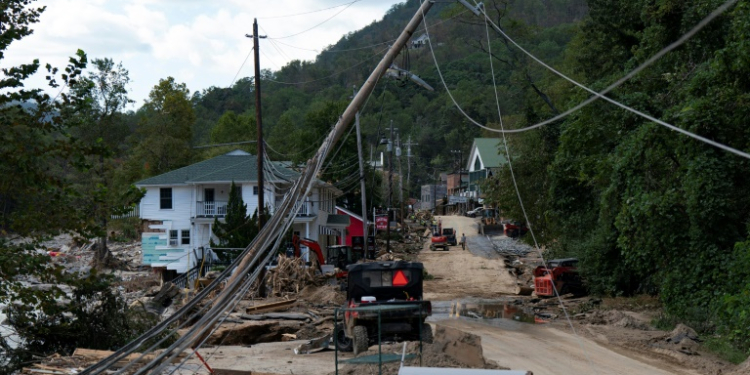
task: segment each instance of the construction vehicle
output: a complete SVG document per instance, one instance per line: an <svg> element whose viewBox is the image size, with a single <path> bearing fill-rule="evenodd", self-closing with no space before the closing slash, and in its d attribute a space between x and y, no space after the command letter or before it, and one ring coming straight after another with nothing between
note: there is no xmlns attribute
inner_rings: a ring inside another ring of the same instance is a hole
<svg viewBox="0 0 750 375"><path fill-rule="evenodd" d="M523 222L513 221L508 220L503 222L504 234L508 237L514 238L519 237L525 235L528 231L528 227Z"/></svg>
<svg viewBox="0 0 750 375"><path fill-rule="evenodd" d="M431 344L433 335L430 325L425 323L426 318L431 315L432 309L431 301L423 301L423 276L424 268L422 263L398 261L399 262L382 262L362 263L349 266L349 276L347 282L347 303L344 315L344 324L336 326L335 342L339 350L353 351L355 355L366 351L370 345L382 341L417 340Z"/></svg>
<svg viewBox="0 0 750 375"><path fill-rule="evenodd" d="M502 233L503 231L503 225L499 217L499 210L492 208L485 208L477 213L478 216L481 215L480 223L478 224L479 228L479 234L486 235L491 235L499 232Z"/></svg>
<svg viewBox="0 0 750 375"><path fill-rule="evenodd" d="M577 269L578 259L574 258L568 258L564 259L556 259L547 261L547 268L543 265L539 266L533 271L535 291L536 295L542 297L550 297L572 293L578 295L585 294L585 288Z"/></svg>
<svg viewBox="0 0 750 375"><path fill-rule="evenodd" d="M455 246L459 243L457 243L456 232L453 228L443 228L442 231L442 235L446 237L446 241L449 247L450 246Z"/></svg>
<svg viewBox="0 0 750 375"><path fill-rule="evenodd" d="M305 246L315 255L319 270L324 274L331 272L335 272L336 278L343 279L347 277L347 266L354 263L363 258L361 254L354 252L350 246L342 245L336 245L328 246L327 251L327 257L324 256L320 246L317 241L308 238L304 238L294 235L292 241L294 249L294 257L299 258L301 255L300 245Z"/></svg>

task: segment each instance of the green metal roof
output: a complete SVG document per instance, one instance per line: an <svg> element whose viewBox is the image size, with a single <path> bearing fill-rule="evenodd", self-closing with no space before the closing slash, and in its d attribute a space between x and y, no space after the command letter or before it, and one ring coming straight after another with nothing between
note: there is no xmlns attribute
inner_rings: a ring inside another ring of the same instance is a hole
<svg viewBox="0 0 750 375"><path fill-rule="evenodd" d="M136 182L135 186L156 185L174 185L215 182L256 182L258 178L257 159L255 155L240 151L234 151L229 153L206 160L172 171ZM278 177L288 179L298 177L298 173L288 169L282 162L273 162L274 166L273 173Z"/></svg>
<svg viewBox="0 0 750 375"><path fill-rule="evenodd" d="M483 163L485 168L496 168L508 163L505 155L500 152L500 144L501 140L498 138L475 138L472 148L476 147Z"/></svg>

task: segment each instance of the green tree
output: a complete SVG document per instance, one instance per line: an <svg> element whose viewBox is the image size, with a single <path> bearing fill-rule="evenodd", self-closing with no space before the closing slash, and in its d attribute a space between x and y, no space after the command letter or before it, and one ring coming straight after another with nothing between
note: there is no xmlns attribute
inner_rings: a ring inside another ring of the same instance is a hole
<svg viewBox="0 0 750 375"><path fill-rule="evenodd" d="M255 139L256 133L255 125L256 126L254 114L249 113L238 115L232 111L228 111L223 114L211 131L211 143L225 143L236 142Z"/></svg>
<svg viewBox="0 0 750 375"><path fill-rule="evenodd" d="M9 306L9 321L24 341L11 346L8 337L0 337L0 373L12 373L37 355L48 355L60 348L47 343L60 342L58 333L66 332L64 340L69 343L85 343L89 346L107 345L111 347L121 346L133 331L118 331L117 323L125 312L121 304L113 309L107 299L116 293L109 288L109 279L93 273L78 280L78 274L68 274L41 252L40 239L63 232L87 237L99 230L99 223L90 220L90 213L79 204L87 191L76 188L76 177L93 167L90 160L98 151L95 145L86 144L74 136L80 119L86 116L93 103L91 97L80 94L77 89L88 61L85 53L79 50L63 70L46 65L47 84L57 92L64 86L72 89L68 92L61 92L57 98L52 98L38 88L28 88L26 80L41 68L38 60L16 67L5 67L2 71L0 98L0 173L7 177L0 180L0 305ZM45 8L35 8L32 0L12 0L0 3L0 60L4 59L7 48L14 42L33 33L31 28ZM29 288L19 280L30 277L53 286L47 290ZM96 315L100 320L109 319L114 323L105 327L91 327L86 320ZM71 285L71 295L67 295L58 285ZM87 332L97 332L100 339L92 340ZM67 304L60 301L68 298L76 300ZM68 324L76 324L76 329L65 329Z"/></svg>
<svg viewBox="0 0 750 375"><path fill-rule="evenodd" d="M250 217L248 216L247 207L243 200L241 190L232 182L229 195L229 200L227 206L227 212L222 223L217 217L213 226L213 232L219 239L218 243L211 242L212 247L243 249L248 246L259 232L258 210ZM226 257L222 260L228 260L226 255L231 255L232 258L239 254L241 250L236 251L222 251L217 254L221 257Z"/></svg>
<svg viewBox="0 0 750 375"><path fill-rule="evenodd" d="M177 83L171 76L166 79L161 79L157 85L153 87L145 104L141 109L143 113L135 136L132 141L135 145L133 152L130 168L136 171L140 169L141 175L134 178L157 175L189 164L192 156L192 130L196 119L189 95L189 91L184 83Z"/></svg>
<svg viewBox="0 0 750 375"><path fill-rule="evenodd" d="M110 215L115 211L135 203L123 197L139 196L132 194L134 188L129 185L121 186L113 184L113 176L116 165L114 158L119 154L120 148L126 139L127 128L121 112L128 104L133 103L127 96L130 79L128 72L121 63L117 64L110 58L91 60L95 70L77 82L72 89L77 95L85 99L84 106L69 116L70 131L84 147L88 147L91 151L87 158L87 164L91 166L78 175L76 187L81 191L81 206L88 210L99 238L95 258L100 265L107 265L111 259L107 243L107 226Z"/></svg>

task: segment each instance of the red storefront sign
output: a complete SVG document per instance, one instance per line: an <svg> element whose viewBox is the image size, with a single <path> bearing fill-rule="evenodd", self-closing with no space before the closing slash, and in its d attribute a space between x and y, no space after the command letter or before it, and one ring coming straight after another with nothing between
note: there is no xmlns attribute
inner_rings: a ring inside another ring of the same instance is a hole
<svg viewBox="0 0 750 375"><path fill-rule="evenodd" d="M376 228L379 230L383 230L387 229L388 224L388 220L387 216L377 216L375 222L376 220Z"/></svg>

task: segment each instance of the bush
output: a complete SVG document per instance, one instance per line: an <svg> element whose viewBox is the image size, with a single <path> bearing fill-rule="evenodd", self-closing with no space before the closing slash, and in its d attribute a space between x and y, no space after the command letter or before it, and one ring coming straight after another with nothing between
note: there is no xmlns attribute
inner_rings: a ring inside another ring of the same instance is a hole
<svg viewBox="0 0 750 375"><path fill-rule="evenodd" d="M131 218L116 219L109 222L108 227L108 231L115 234L110 237L110 239L115 242L125 242L136 241L140 239L140 231L141 219L137 217L129 217Z"/></svg>
<svg viewBox="0 0 750 375"><path fill-rule="evenodd" d="M720 301L718 311L718 317L719 331L733 344L746 354L750 354L750 335L748 335L748 327L750 327L750 240L736 244L735 248L733 265L726 276L727 284L726 288L727 292Z"/></svg>
<svg viewBox="0 0 750 375"><path fill-rule="evenodd" d="M92 349L113 350L124 345L158 323L158 317L149 313L130 311L123 297L112 286L112 276L98 274L94 271L86 277L81 279L68 279L64 282L74 288L66 303L13 304L8 307L8 324L17 332L23 344L16 348L6 345L2 348L8 361L1 370L12 372L35 355L49 355L55 353L70 355L78 346Z"/></svg>

